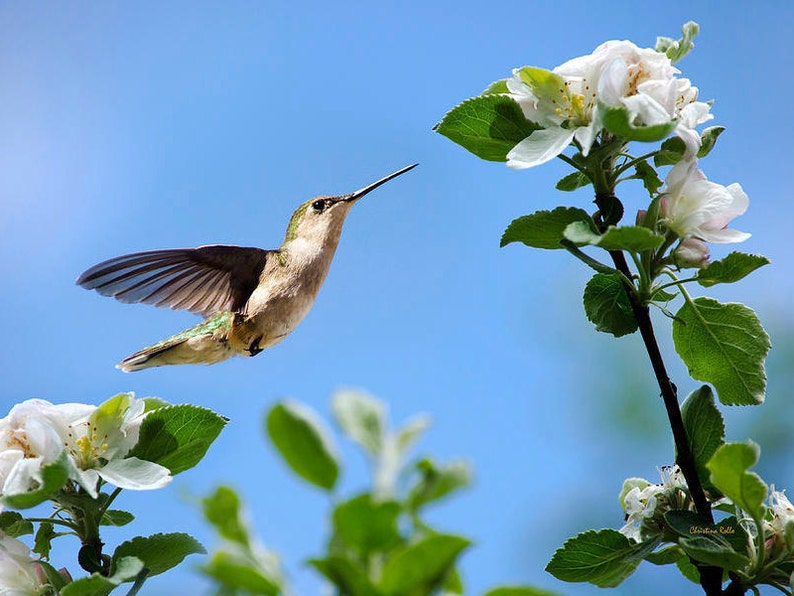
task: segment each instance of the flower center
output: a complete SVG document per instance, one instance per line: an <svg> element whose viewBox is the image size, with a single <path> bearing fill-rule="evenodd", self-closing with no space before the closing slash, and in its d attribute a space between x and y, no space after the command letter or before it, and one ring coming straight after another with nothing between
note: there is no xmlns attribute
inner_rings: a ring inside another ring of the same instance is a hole
<svg viewBox="0 0 794 596"><path fill-rule="evenodd" d="M12 433L10 440L8 442L7 448L17 448L23 452L25 458L32 458L37 457L38 454L34 453L24 432L17 431Z"/></svg>
<svg viewBox="0 0 794 596"><path fill-rule="evenodd" d="M78 429L71 425L68 426L67 436L71 440L64 444L66 448L75 460L81 469L87 469L95 467L99 459L108 451L107 435L99 436L96 426L90 426L88 421L77 425L84 428L86 432L82 432L83 429Z"/></svg>
<svg viewBox="0 0 794 596"><path fill-rule="evenodd" d="M585 125L589 124L592 118L592 110L596 95L595 92L591 91L586 79L579 81L565 81L565 88L560 89L561 96L559 101L553 99L553 103L557 106L555 110L556 114L577 125ZM581 85L582 93L576 92L571 88L573 84Z"/></svg>

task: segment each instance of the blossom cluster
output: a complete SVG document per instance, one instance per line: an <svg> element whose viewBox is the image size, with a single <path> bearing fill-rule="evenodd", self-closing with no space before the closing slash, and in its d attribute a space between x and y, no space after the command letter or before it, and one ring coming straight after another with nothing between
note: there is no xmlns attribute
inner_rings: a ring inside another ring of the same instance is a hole
<svg viewBox="0 0 794 596"><path fill-rule="evenodd" d="M695 127L713 118L709 104L698 100L698 89L675 68L666 54L649 48L640 48L629 41L607 41L588 55L574 58L550 71L534 67L517 68L506 82L509 95L520 107L525 117L542 127L515 145L507 155L507 165L517 170L541 165L559 155L573 143L586 158L599 137L605 134L605 117L610 110L625 109L630 125L637 127L667 126L683 141L685 149L682 158L667 174L660 213L660 223L681 240L672 256L679 267L703 267L708 263L709 252L706 242L721 243L739 242L749 238L750 234L726 229L729 222L746 211L750 201L738 183L727 187L708 181L698 166L697 154L702 141Z"/></svg>
<svg viewBox="0 0 794 596"><path fill-rule="evenodd" d="M642 478L631 478L626 480L620 498L625 514L625 523L619 532L639 543L655 536L664 536L666 528L664 514L672 510L694 510L682 472L678 465L661 469L662 484L652 484ZM783 491L776 491L772 485L769 491L767 514L763 518L763 535L765 536L768 559L787 558L791 556L792 546L786 535L794 535L794 506L785 495ZM730 499L724 498L712 505L722 504L731 505ZM748 548L755 549L753 542L748 542Z"/></svg>
<svg viewBox="0 0 794 596"><path fill-rule="evenodd" d="M592 54L572 59L550 71L533 67L514 68L513 77L506 81L510 96L518 103L527 119L542 126L543 130L531 135L516 145L507 155L507 165L518 170L539 165L557 156L574 140L577 144L586 157L604 126L604 117L610 108L627 108L630 123L639 127L673 123L675 132L685 143L688 154L693 155L700 146L700 136L693 128L713 118L708 103L697 101L698 91L688 79L676 77L680 72L665 54L652 49L642 49L629 41L608 41L596 48Z"/></svg>
<svg viewBox="0 0 794 596"><path fill-rule="evenodd" d="M6 417L0 420L0 496L13 496L40 488L44 483L42 468L57 462L66 468L68 478L96 499L100 480L121 488L139 490L162 488L171 481L170 470L160 465L127 455L137 443L141 424L147 414L144 399L136 399L131 393L122 393L97 406L75 403L55 404L39 399L31 399L14 406Z"/></svg>
<svg viewBox="0 0 794 596"><path fill-rule="evenodd" d="M688 497L688 489L682 472L678 466L664 467L660 472L662 484L652 484L643 479L637 478L628 479L624 484L624 491L620 498L625 512L625 525L619 530L622 534L639 542L651 536L660 534L664 528L663 516L666 511L678 509L686 509L691 503Z"/></svg>

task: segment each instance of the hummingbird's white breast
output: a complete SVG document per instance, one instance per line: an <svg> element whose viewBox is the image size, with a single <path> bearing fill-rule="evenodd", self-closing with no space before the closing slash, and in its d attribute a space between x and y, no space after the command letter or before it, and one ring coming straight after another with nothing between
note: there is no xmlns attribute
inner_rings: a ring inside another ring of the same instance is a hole
<svg viewBox="0 0 794 596"><path fill-rule="evenodd" d="M246 306L241 323L236 325L231 338L234 350L252 356L250 349L254 342L260 350L277 344L289 335L305 317L313 305L328 272L338 241L320 245L302 238L296 238L287 244L271 258L262 273L259 284L252 294Z"/></svg>

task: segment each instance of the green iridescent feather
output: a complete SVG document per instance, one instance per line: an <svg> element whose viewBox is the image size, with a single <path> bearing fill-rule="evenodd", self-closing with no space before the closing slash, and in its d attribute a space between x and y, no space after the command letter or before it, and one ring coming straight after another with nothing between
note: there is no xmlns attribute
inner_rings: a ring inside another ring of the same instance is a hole
<svg viewBox="0 0 794 596"><path fill-rule="evenodd" d="M231 331L235 313L228 311L221 311L210 317L201 323L191 328L163 340L147 349L154 350L164 346L176 344L187 340L193 337L201 335L209 335L214 334L219 331Z"/></svg>

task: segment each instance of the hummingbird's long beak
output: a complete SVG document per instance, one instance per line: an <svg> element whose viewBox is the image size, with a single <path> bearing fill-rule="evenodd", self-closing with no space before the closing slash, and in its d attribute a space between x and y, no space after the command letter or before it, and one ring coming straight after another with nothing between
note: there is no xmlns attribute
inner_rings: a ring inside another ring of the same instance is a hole
<svg viewBox="0 0 794 596"><path fill-rule="evenodd" d="M419 164L416 163L403 168L351 194L344 197L341 200L345 202L351 202L359 199L368 193L390 180L412 169Z"/></svg>

